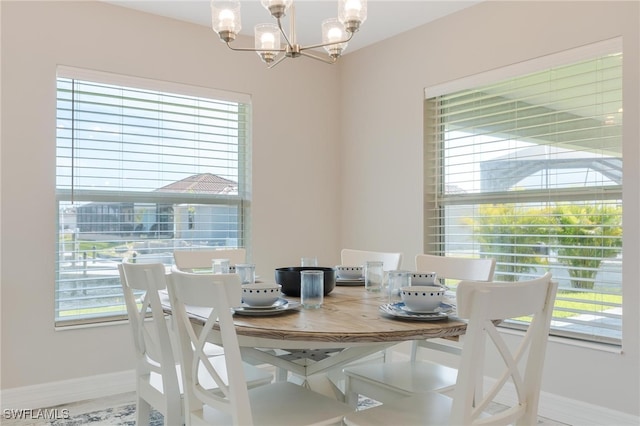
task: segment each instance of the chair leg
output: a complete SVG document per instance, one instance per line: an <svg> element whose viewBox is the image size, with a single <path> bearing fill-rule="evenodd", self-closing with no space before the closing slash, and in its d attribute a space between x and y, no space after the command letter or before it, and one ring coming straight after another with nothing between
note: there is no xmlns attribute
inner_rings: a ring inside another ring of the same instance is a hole
<svg viewBox="0 0 640 426"><path fill-rule="evenodd" d="M174 399L166 400L166 413L164 417L164 424L168 426L173 425L177 425L179 426L185 424L185 420L183 415L183 411L182 402L181 398L176 400L174 397Z"/></svg>
<svg viewBox="0 0 640 426"><path fill-rule="evenodd" d="M353 392L352 389L349 376L345 376L345 403L348 405L353 408L357 408L358 400L359 396L357 392Z"/></svg>
<svg viewBox="0 0 640 426"><path fill-rule="evenodd" d="M287 370L283 368L277 367L276 372L276 381L279 382L283 382L288 380L288 372Z"/></svg>
<svg viewBox="0 0 640 426"><path fill-rule="evenodd" d="M138 396L136 407L136 425L148 425L150 422L151 407L149 403L142 398Z"/></svg>

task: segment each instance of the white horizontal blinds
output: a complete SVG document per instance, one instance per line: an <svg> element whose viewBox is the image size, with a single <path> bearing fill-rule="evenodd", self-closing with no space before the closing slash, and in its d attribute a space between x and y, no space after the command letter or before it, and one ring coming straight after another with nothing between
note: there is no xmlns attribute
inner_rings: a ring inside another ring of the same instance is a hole
<svg viewBox="0 0 640 426"><path fill-rule="evenodd" d="M69 79L58 79L58 189L74 190L79 195L83 190L120 191L153 191L162 192L164 187L191 176L204 172L213 174L234 183L228 190L229 195L237 195L239 176L239 134L246 126L246 109L237 103L205 99ZM196 187L191 193L198 192Z"/></svg>
<svg viewBox="0 0 640 426"><path fill-rule="evenodd" d="M57 165L56 188L59 207L59 234L56 303L56 320L59 325L115 318L125 313L116 265L126 256L140 262L162 262L171 265L173 248L245 247L250 188L249 137L250 107L246 98L215 92L216 98L197 96L198 91L210 96L211 92L203 89L146 80L84 72L63 69L58 77L57 122Z"/></svg>
<svg viewBox="0 0 640 426"><path fill-rule="evenodd" d="M497 258L495 280L514 281L551 271L560 285L552 329L557 334L619 344L621 339L622 190L622 56L618 51L595 58L426 99L425 191L426 197L425 216L437 218L427 221L427 251L443 254Z"/></svg>

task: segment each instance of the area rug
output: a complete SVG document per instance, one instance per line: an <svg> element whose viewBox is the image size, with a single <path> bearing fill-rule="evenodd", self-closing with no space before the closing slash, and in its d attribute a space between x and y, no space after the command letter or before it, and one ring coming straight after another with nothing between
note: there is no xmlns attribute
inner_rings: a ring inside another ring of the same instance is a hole
<svg viewBox="0 0 640 426"><path fill-rule="evenodd" d="M120 406L73 416L69 419L57 420L47 423L43 423L43 425L56 426L77 426L89 424L93 426L103 425L106 426L135 426L136 408L136 404L129 404ZM164 419L159 412L152 410L149 426L164 426ZM370 408L379 404L378 402L361 396L358 403L358 409ZM175 426L173 425L165 425L166 426Z"/></svg>
<svg viewBox="0 0 640 426"><path fill-rule="evenodd" d="M74 416L68 419L53 421L47 424L51 426L77 426L89 424L97 426L100 425L111 426L115 425L120 426L136 426L136 404L128 404L122 406L104 409ZM159 412L152 410L149 426L164 426L164 418Z"/></svg>

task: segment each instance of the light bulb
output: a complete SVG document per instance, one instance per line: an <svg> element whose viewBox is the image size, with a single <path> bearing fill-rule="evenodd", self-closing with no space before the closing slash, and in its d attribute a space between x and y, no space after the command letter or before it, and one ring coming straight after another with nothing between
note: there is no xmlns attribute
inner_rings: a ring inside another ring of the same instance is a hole
<svg viewBox="0 0 640 426"><path fill-rule="evenodd" d="M234 32L235 27L234 22L235 17L233 11L228 9L224 9L219 13L220 31L229 31Z"/></svg>
<svg viewBox="0 0 640 426"><path fill-rule="evenodd" d="M261 36L261 48L267 50L274 49L275 45L275 38L273 34L271 33L263 33Z"/></svg>
<svg viewBox="0 0 640 426"><path fill-rule="evenodd" d="M327 34L327 38L329 42L337 42L341 40L342 40L343 36L342 31L338 28L334 27L329 30Z"/></svg>
<svg viewBox="0 0 640 426"><path fill-rule="evenodd" d="M356 18L358 17L361 10L361 4L359 0L348 0L345 4L345 16L348 18Z"/></svg>

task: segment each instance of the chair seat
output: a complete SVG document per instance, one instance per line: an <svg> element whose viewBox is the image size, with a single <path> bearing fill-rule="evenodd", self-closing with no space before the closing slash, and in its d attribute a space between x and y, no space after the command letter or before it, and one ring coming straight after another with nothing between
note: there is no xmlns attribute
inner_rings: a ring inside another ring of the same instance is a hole
<svg viewBox="0 0 640 426"><path fill-rule="evenodd" d="M426 393L414 395L410 397L402 398L386 404L346 415L343 420L344 424L348 426L386 426L391 425L414 426L449 426L453 401L451 397L430 391ZM486 413L479 414L480 419L491 417Z"/></svg>
<svg viewBox="0 0 640 426"><path fill-rule="evenodd" d="M434 392L426 393L404 398L375 407L359 411L345 416L344 423L348 426L374 426L378 425L382 426L395 425L409 426L418 425L449 425L449 420L453 401L451 397Z"/></svg>
<svg viewBox="0 0 640 426"><path fill-rule="evenodd" d="M310 390L289 382L277 382L249 390L249 395L251 410L256 425L265 426L298 426L302 424L314 425L340 423L343 417L355 411L345 404L328 397L320 395ZM209 424L218 424L223 425L232 424L231 417L228 413L216 410L209 406L204 407L204 420ZM197 416L201 416L203 411L192 413Z"/></svg>
<svg viewBox="0 0 640 426"><path fill-rule="evenodd" d="M426 361L418 361L414 362L395 362L379 364L371 364L345 368L343 372L350 382L349 389L358 394L363 394L381 402L386 402L401 397L410 396L417 393L423 393L436 390L441 392L447 390L455 385L457 377L457 370L437 363Z"/></svg>

